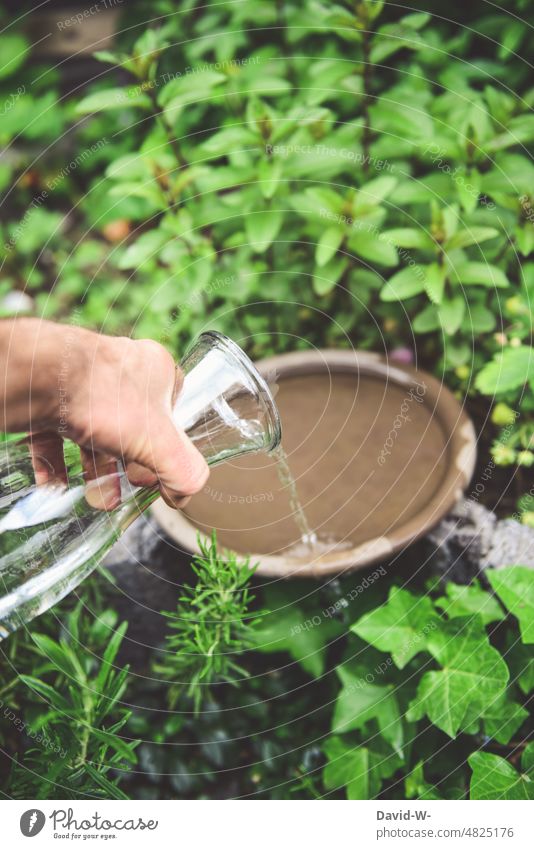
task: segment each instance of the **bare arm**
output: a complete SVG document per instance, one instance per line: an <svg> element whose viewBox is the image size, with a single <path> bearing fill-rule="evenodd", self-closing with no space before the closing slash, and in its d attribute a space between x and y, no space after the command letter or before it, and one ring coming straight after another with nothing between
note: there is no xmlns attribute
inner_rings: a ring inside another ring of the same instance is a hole
<svg viewBox="0 0 534 849"><path fill-rule="evenodd" d="M208 477L207 464L185 434L177 429L171 418L172 403L181 385L182 377L169 353L157 343L105 336L81 328L28 318L0 321L0 367L1 427L7 432L31 431L37 483L44 482L54 472L55 478L64 475L62 438L69 438L80 445L86 478L90 480L115 471L117 458L124 461L130 481L136 484L149 485L158 483L166 501L173 506L183 506L185 498L200 490Z"/></svg>

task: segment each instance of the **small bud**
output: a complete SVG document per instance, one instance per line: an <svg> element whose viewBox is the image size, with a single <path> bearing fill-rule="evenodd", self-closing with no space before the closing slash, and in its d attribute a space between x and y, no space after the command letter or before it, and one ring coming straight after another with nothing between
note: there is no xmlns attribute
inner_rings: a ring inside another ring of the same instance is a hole
<svg viewBox="0 0 534 849"><path fill-rule="evenodd" d="M496 464L500 466L505 466L512 465L516 459L516 452L507 446L497 443L492 447L491 452L492 456Z"/></svg>
<svg viewBox="0 0 534 849"><path fill-rule="evenodd" d="M527 450L523 450L517 453L517 461L518 465L527 467L531 467L534 463L534 453Z"/></svg>
<svg viewBox="0 0 534 849"><path fill-rule="evenodd" d="M514 423L516 417L514 411L506 404L501 402L495 405L492 412L491 417L492 422L497 425L503 427Z"/></svg>
<svg viewBox="0 0 534 849"><path fill-rule="evenodd" d="M455 368L455 373L458 378L463 381L468 379L470 375L470 367L464 364L459 366Z"/></svg>

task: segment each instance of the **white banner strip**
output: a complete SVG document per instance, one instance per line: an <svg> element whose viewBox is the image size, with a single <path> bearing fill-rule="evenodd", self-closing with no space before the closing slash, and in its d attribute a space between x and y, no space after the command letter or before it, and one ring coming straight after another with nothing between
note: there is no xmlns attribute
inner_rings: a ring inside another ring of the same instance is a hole
<svg viewBox="0 0 534 849"><path fill-rule="evenodd" d="M90 801L2 801L2 847L56 847L70 841L79 844L156 847L160 849L183 846L237 849L248 846L258 849L301 847L305 849L329 849L335 844L356 849L367 849L372 846L418 849L455 847L509 847L513 849L532 849L534 842L532 831L533 802L508 801L350 802L346 801ZM35 844L29 844L28 840L35 837Z"/></svg>

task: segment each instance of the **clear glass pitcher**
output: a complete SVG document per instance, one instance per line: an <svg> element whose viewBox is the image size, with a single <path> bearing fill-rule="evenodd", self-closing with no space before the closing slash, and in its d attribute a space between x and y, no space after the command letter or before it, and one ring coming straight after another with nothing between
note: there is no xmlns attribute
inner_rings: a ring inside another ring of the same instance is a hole
<svg viewBox="0 0 534 849"><path fill-rule="evenodd" d="M49 608L76 587L95 567L133 520L159 496L157 487L144 488L131 486L123 470L87 484L83 477L78 446L66 440L64 444L67 483L36 485L27 439L6 444L0 457L0 639ZM231 340L215 332L201 334L181 362L184 380L173 410L174 422L184 430L210 466L250 452L272 451L279 445L281 437L280 418L269 388L245 353ZM121 504L107 512L91 506L90 488L108 486L112 478L119 479Z"/></svg>

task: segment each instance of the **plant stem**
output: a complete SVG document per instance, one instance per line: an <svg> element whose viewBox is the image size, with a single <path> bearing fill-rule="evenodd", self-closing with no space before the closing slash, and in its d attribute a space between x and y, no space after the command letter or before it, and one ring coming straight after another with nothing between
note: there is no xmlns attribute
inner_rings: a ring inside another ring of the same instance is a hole
<svg viewBox="0 0 534 849"><path fill-rule="evenodd" d="M147 91L152 107L152 111L157 123L158 123L163 130L179 166L182 167L186 164L182 156L178 143L167 122L164 116L164 113L158 104L156 95L152 87L148 86Z"/></svg>
<svg viewBox="0 0 534 849"><path fill-rule="evenodd" d="M371 43L372 32L368 23L362 33L363 73L362 72L363 94L362 103L363 125L362 138L363 160L363 169L364 173L368 173L369 167L369 154L372 134L369 109L372 97L371 93L372 73L372 67L370 59Z"/></svg>

